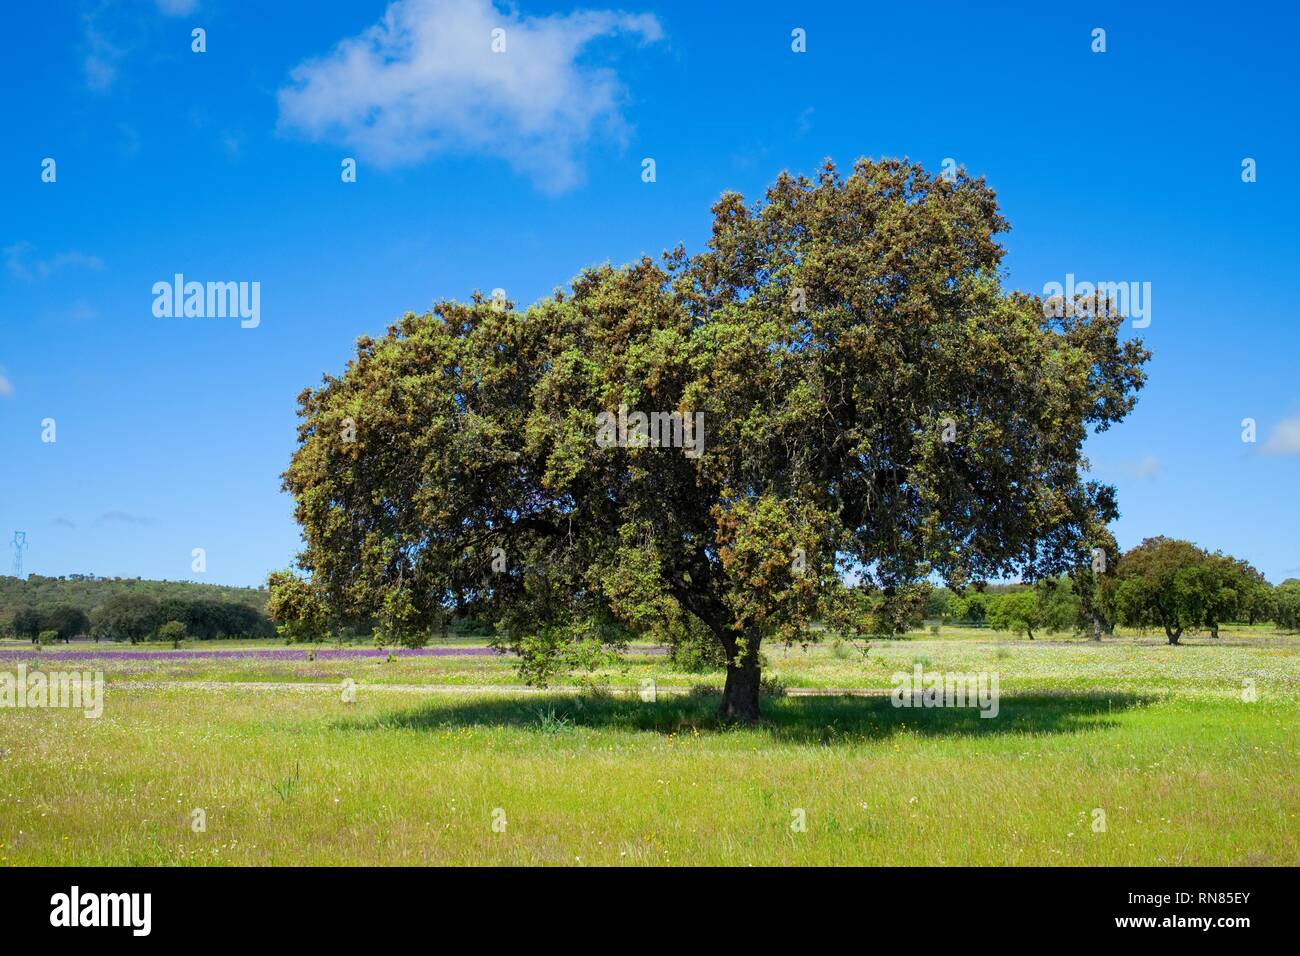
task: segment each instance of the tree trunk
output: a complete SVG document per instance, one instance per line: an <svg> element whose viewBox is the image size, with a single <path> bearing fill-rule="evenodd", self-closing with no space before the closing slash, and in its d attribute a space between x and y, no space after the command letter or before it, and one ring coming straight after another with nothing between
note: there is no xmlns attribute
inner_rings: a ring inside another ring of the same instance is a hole
<svg viewBox="0 0 1300 956"><path fill-rule="evenodd" d="M1211 637L1217 640L1219 637L1219 626L1216 622L1210 625Z"/></svg>
<svg viewBox="0 0 1300 956"><path fill-rule="evenodd" d="M1169 646L1170 645L1178 645L1181 634L1182 628L1174 630L1166 626L1165 628Z"/></svg>
<svg viewBox="0 0 1300 956"><path fill-rule="evenodd" d="M720 716L724 721L748 723L755 723L759 718L759 691L762 672L759 665L757 641L751 638L744 654L739 656L729 654Z"/></svg>
<svg viewBox="0 0 1300 956"><path fill-rule="evenodd" d="M1092 616L1093 630L1092 639L1099 642L1102 640L1103 622L1100 614L1094 612Z"/></svg>

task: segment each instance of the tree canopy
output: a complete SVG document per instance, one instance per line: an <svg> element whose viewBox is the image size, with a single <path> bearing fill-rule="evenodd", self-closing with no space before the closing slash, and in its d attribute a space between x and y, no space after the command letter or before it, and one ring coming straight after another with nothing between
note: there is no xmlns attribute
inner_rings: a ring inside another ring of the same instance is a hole
<svg viewBox="0 0 1300 956"><path fill-rule="evenodd" d="M1178 644L1185 629L1206 629L1217 639L1220 624L1238 615L1249 617L1260 601L1268 599L1268 586L1262 575L1248 563L1216 552L1210 553L1187 541L1160 536L1147 539L1121 557L1112 578L1102 583L1121 623L1139 627L1158 627L1163 629L1170 644Z"/></svg>
<svg viewBox="0 0 1300 956"><path fill-rule="evenodd" d="M583 271L568 288L522 311L503 299L438 302L429 313L408 313L380 338L362 337L346 370L299 397L299 446L284 477L306 540L298 562L313 592L311 600L339 619L372 616L392 636L428 631L454 611L500 622L497 640L535 664L593 643L617 647L632 633L672 640L702 626L728 660L723 716L751 721L757 714L762 640L808 640L814 618L845 628L887 632L918 613L931 574L953 585L1014 574L1031 579L1068 572L1088 560L1092 536L1117 514L1113 488L1081 478L1083 439L1125 418L1144 379L1145 349L1120 337L1121 317L1099 298L1071 310L1045 310L1039 297L1001 289L999 236L1008 227L986 182L959 173L952 181L905 162L860 160L846 178L829 161L814 179L783 174L756 205L731 192L716 202L707 249Z"/></svg>

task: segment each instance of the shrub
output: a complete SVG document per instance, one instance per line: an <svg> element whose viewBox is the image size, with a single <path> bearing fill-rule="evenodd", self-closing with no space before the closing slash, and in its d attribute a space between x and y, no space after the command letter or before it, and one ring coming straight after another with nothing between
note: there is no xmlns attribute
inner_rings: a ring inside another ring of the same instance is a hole
<svg viewBox="0 0 1300 956"><path fill-rule="evenodd" d="M784 698L787 694L787 689L785 683L779 675L767 672L762 675L760 682L760 693L769 697L776 698Z"/></svg>

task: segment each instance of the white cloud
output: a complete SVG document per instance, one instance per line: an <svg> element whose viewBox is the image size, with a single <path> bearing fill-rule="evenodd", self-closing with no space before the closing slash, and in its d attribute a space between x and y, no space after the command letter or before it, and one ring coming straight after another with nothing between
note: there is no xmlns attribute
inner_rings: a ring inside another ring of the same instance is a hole
<svg viewBox="0 0 1300 956"><path fill-rule="evenodd" d="M181 16L190 14L197 8L197 0L156 0L156 4L160 12L168 16Z"/></svg>
<svg viewBox="0 0 1300 956"><path fill-rule="evenodd" d="M13 384L7 376L4 370L0 368L0 397L10 397L14 395L15 391Z"/></svg>
<svg viewBox="0 0 1300 956"><path fill-rule="evenodd" d="M1268 455L1283 456L1300 455L1300 414L1280 422L1274 427L1268 439L1260 448L1261 453Z"/></svg>
<svg viewBox="0 0 1300 956"><path fill-rule="evenodd" d="M18 278L28 280L39 278L43 279L64 268L77 267L98 271L104 269L104 263L98 256L86 254L75 250L58 253L46 259L38 259L31 257L36 248L29 241L22 241L6 247L3 251L6 266L10 274Z"/></svg>
<svg viewBox="0 0 1300 956"><path fill-rule="evenodd" d="M280 126L314 139L339 142L380 167L411 165L443 152L487 154L503 159L548 192L560 192L575 185L583 178L577 153L599 126L619 136L623 130L620 108L624 88L611 69L577 63L584 48L598 38L625 34L650 43L663 37L655 17L608 11L578 11L565 15L534 17L498 11L490 0L397 0L389 5L379 23L339 43L328 55L302 63L291 71L289 84L279 91ZM504 29L505 52L492 52L493 29Z"/></svg>

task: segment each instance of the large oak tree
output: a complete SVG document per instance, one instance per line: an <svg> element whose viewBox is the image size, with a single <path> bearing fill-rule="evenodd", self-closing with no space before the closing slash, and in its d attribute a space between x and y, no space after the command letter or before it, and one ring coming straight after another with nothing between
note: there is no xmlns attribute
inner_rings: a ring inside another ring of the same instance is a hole
<svg viewBox="0 0 1300 956"><path fill-rule="evenodd" d="M407 314L381 338L362 337L345 371L300 395L300 445L285 476L307 544L299 560L316 602L339 620L373 617L396 639L428 632L451 612L499 621L499 643L522 654L526 671L540 681L575 648L620 646L633 633L670 640L704 631L728 661L722 711L728 720L758 717L761 642L809 639L811 622L886 631L915 615L931 575L955 585L1012 573L1030 579L1075 569L1089 560L1089 541L1117 513L1112 488L1082 478L1081 446L1090 427L1102 431L1131 411L1149 353L1119 335L1122 319L1098 299L1049 318L1039 297L1002 290L998 236L1007 229L991 188L963 173L950 181L900 161L860 161L846 178L827 162L815 180L783 174L755 206L729 192L714 205L712 235L705 251L585 270L566 290L523 310L501 301L438 302L429 314ZM598 441L598 416L620 408L704 415L703 451Z"/></svg>

